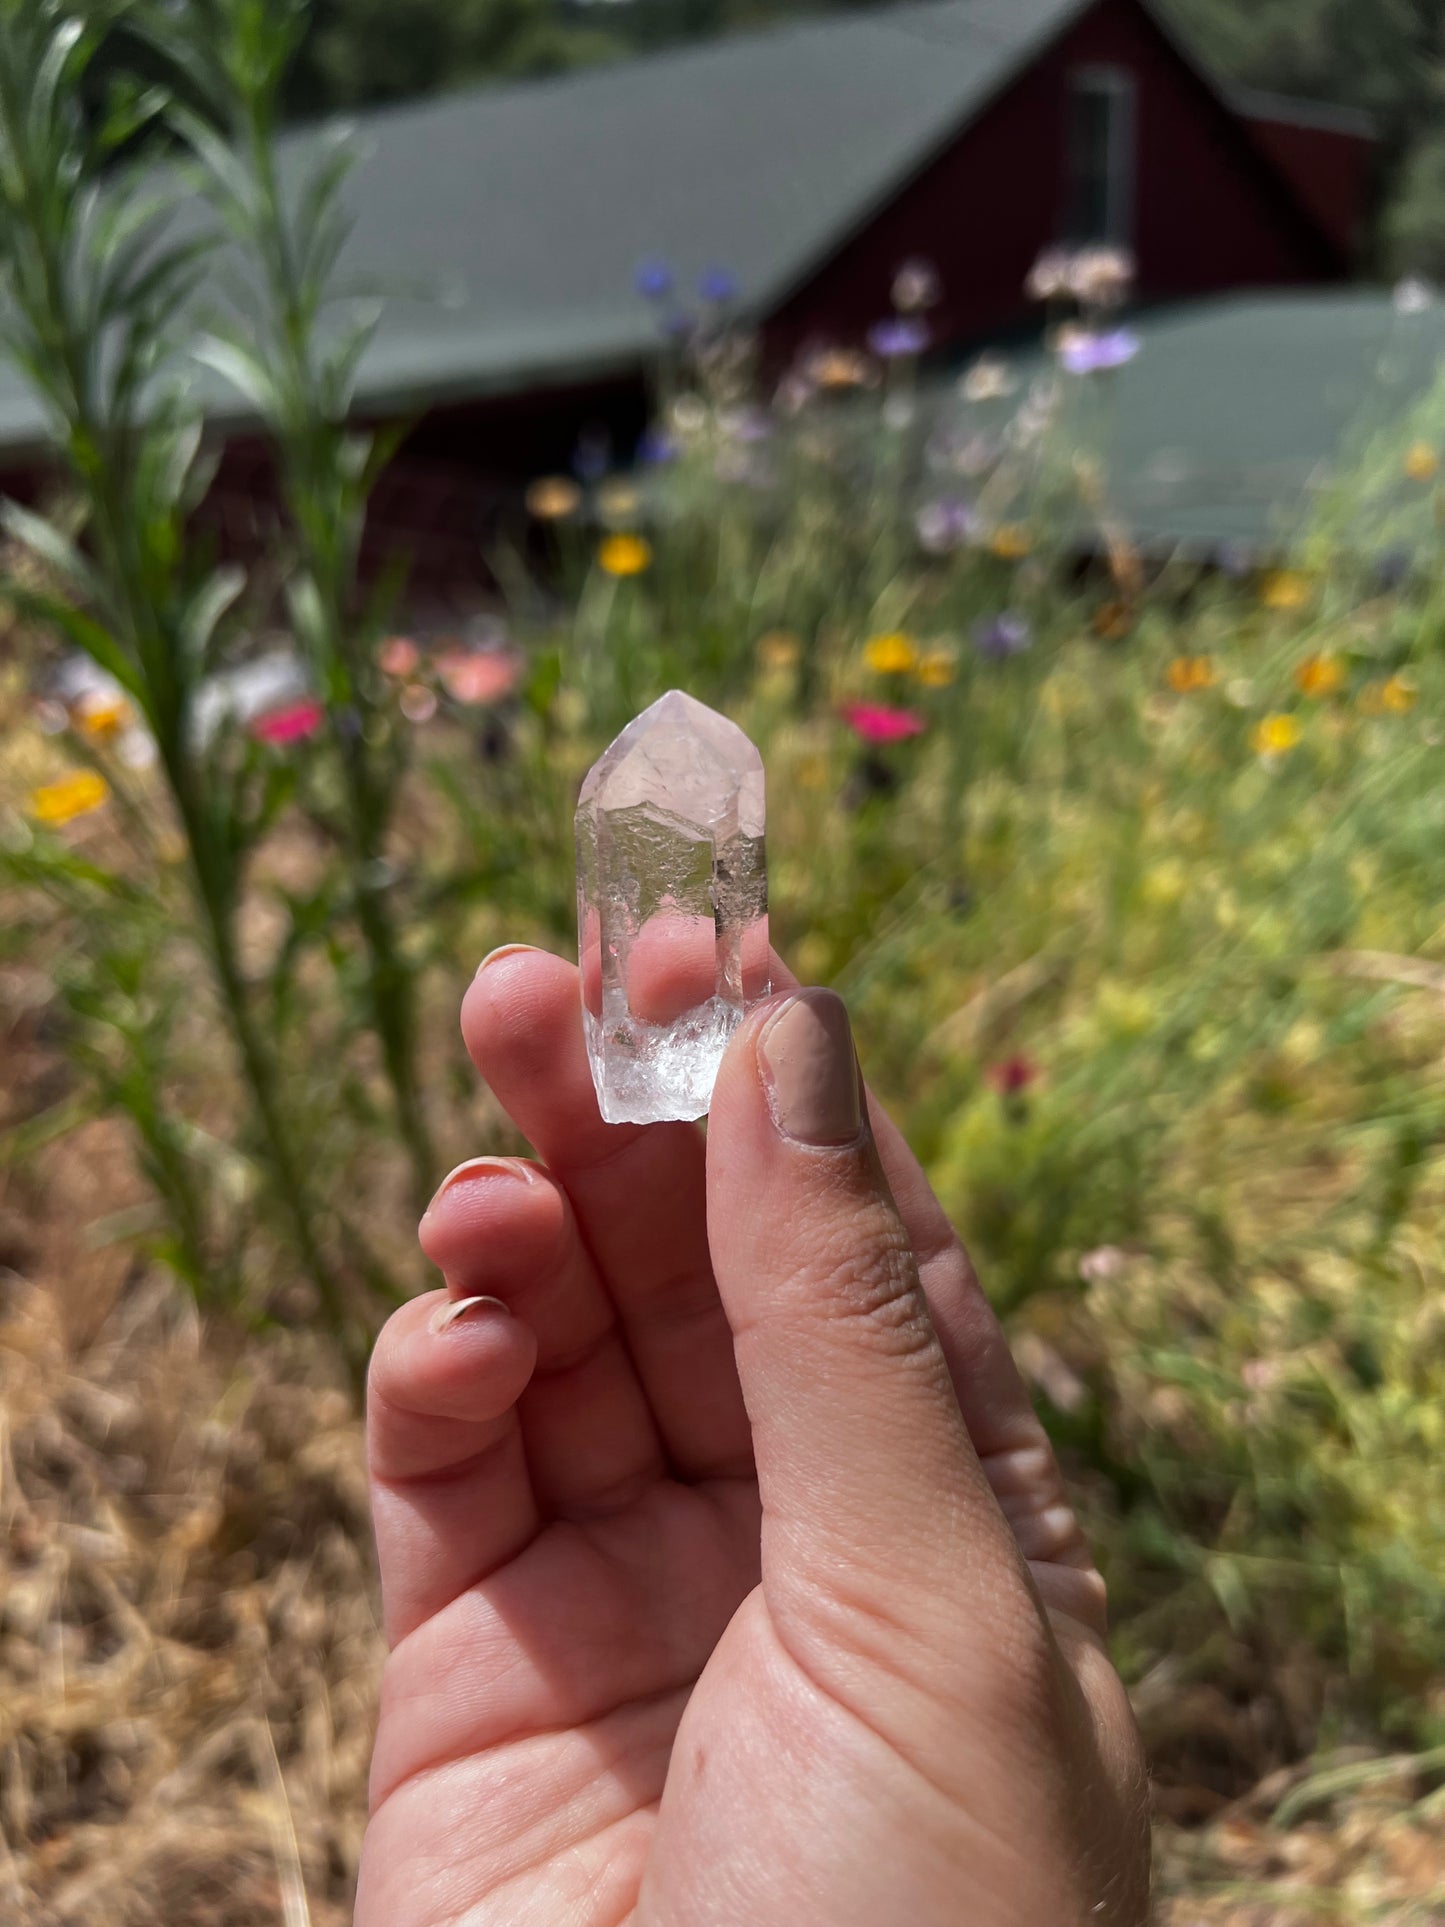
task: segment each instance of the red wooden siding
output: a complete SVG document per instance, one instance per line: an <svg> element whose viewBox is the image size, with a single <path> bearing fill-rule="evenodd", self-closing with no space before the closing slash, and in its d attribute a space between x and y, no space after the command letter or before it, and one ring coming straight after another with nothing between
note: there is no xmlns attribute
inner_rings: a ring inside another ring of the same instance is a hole
<svg viewBox="0 0 1445 1927"><path fill-rule="evenodd" d="M1137 93L1135 248L1144 300L1181 298L1233 288L1335 281L1346 273L1345 255L1316 224L1234 114L1132 0L1101 0L784 304L767 329L769 344L781 356L809 337L855 338L887 308L890 282L898 263L916 254L932 259L941 271L945 300L937 322L944 339L967 339L1025 319L1022 283L1039 250L1060 235L1067 184L1066 128L1070 78L1081 66L1114 65L1134 75Z"/></svg>
<svg viewBox="0 0 1445 1927"><path fill-rule="evenodd" d="M1251 114L1246 124L1254 141L1291 182L1297 193L1348 260L1357 257L1365 230L1374 184L1376 143L1361 134Z"/></svg>

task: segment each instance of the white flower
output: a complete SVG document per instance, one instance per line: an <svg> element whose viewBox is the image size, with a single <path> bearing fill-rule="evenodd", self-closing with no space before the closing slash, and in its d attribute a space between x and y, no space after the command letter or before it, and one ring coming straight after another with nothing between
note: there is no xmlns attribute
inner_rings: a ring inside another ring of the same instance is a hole
<svg viewBox="0 0 1445 1927"><path fill-rule="evenodd" d="M1007 398L1016 391L1017 382L1008 364L998 357L984 355L967 371L959 385L962 396L971 403L983 403Z"/></svg>
<svg viewBox="0 0 1445 1927"><path fill-rule="evenodd" d="M1430 283L1419 277L1412 276L1401 280L1395 288L1393 298L1395 310L1402 315L1415 315L1427 311L1434 304L1435 292Z"/></svg>
<svg viewBox="0 0 1445 1927"><path fill-rule="evenodd" d="M937 270L924 258L907 261L898 271L893 282L891 293L894 306L901 313L920 312L936 306L941 298L942 290Z"/></svg>
<svg viewBox="0 0 1445 1927"><path fill-rule="evenodd" d="M1029 299L1039 302L1052 301L1072 292L1073 256L1066 250L1058 247L1047 249L1038 257L1025 282L1025 291Z"/></svg>

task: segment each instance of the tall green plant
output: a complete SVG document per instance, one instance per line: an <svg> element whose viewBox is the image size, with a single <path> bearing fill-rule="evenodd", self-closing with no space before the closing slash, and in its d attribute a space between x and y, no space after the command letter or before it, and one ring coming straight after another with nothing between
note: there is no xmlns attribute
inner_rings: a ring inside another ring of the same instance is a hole
<svg viewBox="0 0 1445 1927"><path fill-rule="evenodd" d="M126 11L120 5L95 8L83 24L55 0L0 0L0 241L6 284L2 342L50 419L57 459L68 474L85 519L80 539L15 502L4 504L3 525L44 563L58 589L13 591L26 607L119 681L150 729L186 848L199 938L249 1096L256 1148L294 1250L338 1332L348 1328L341 1286L324 1253L318 1210L284 1097L272 1043L258 1018L239 952L238 913L246 858L259 829L247 762L206 751L196 724L196 695L217 657L245 582L237 568L206 566L188 536L188 523L210 480L199 416L186 394L169 333L170 319L194 291L210 250L204 237L177 235L168 223L175 207L135 153L135 142L165 103L158 89L132 95L96 125L82 107L85 78L105 33Z"/></svg>
<svg viewBox="0 0 1445 1927"><path fill-rule="evenodd" d="M163 5L150 19L156 43L177 62L200 105L173 103L168 117L200 161L205 191L241 254L231 314L218 318L197 352L255 408L273 438L295 549L288 589L290 621L326 707L341 788L329 825L347 855L346 881L366 960L365 1017L379 1041L413 1175L418 1209L425 1209L435 1177L435 1160L417 1079L416 976L396 923L394 870L388 848L405 769L405 745L375 662L383 595L365 599L357 575L368 500L375 478L394 449L396 435L365 432L350 424L356 372L375 325L372 305L335 322L333 276L348 227L341 194L351 159L345 145L324 141L284 180L277 132L283 85L307 18L305 0L188 0L179 9Z"/></svg>

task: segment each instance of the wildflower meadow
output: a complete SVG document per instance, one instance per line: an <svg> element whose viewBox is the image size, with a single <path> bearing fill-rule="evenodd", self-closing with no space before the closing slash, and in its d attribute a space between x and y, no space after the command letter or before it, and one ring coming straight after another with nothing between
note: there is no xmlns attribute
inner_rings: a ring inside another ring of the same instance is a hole
<svg viewBox="0 0 1445 1927"><path fill-rule="evenodd" d="M44 491L5 506L0 659L0 1384L4 1389L0 1893L17 1920L343 1921L359 1842L376 1658L356 1400L369 1343L391 1306L428 1283L413 1228L433 1185L461 1157L512 1145L461 1051L455 1012L480 956L503 941L574 946L572 812L582 774L625 721L671 686L727 711L765 753L773 942L800 975L846 994L866 1067L963 1232L1061 1452L1110 1584L1115 1641L1157 1775L1162 1922L1437 1921L1445 1908L1445 1175L1445 399L1371 422L1327 489L1247 550L1140 546L1111 505L1110 384L1143 347L1128 315L1128 261L1109 250L1044 259L1033 279L1046 346L943 370L930 359L931 272L907 263L865 347L818 344L782 371L763 365L721 270L695 291L648 263L638 292L660 315L654 424L634 463L537 476L500 517L488 558L495 591L441 620L413 621L404 568L377 582L361 566L367 495L392 442L347 420L368 321L327 305L344 146L284 192L273 168L276 108L297 15L281 0L156 8L156 77L142 95L90 85L98 37L35 1L0 6L0 209L7 283L5 345L54 424ZM195 370L241 396L274 452L280 508L260 563L218 557L196 519L215 461ZM218 252L243 267L224 312L211 313L204 276ZM157 179L185 203L182 222L156 213Z"/></svg>

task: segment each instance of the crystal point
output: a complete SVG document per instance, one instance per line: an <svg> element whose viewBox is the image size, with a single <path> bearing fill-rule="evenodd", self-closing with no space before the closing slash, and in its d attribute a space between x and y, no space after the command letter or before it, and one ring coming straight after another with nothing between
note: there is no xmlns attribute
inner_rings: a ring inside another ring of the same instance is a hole
<svg viewBox="0 0 1445 1927"><path fill-rule="evenodd" d="M671 691L632 721L593 767L581 789L576 819L580 951L584 1029L602 1117L612 1123L694 1119L706 1114L723 1051L748 1007L769 993L769 971L763 763L758 750L738 726L681 691Z"/></svg>

